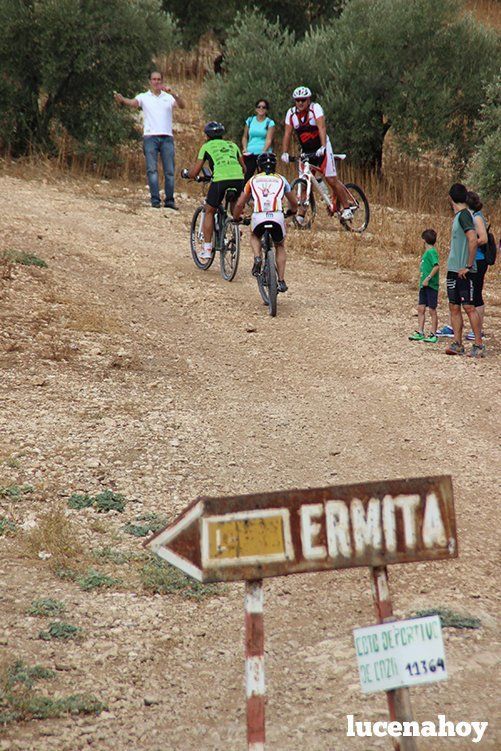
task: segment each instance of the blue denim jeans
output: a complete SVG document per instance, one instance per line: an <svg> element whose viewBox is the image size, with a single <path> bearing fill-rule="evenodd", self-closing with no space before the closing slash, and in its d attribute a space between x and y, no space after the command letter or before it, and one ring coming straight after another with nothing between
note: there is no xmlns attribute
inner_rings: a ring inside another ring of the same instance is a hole
<svg viewBox="0 0 501 751"><path fill-rule="evenodd" d="M147 176L151 199L152 206L160 206L161 202L159 190L158 163L158 156L160 155L163 167L165 183L165 205L174 205L174 142L172 136L162 135L153 135L151 136L145 136L143 140L143 148L145 156Z"/></svg>

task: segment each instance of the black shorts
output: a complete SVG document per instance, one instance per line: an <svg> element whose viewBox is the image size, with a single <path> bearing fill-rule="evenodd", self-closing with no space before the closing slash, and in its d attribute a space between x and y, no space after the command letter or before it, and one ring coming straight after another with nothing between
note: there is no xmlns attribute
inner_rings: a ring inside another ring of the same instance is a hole
<svg viewBox="0 0 501 751"><path fill-rule="evenodd" d="M239 179L237 180L226 180L214 182L211 182L206 199L206 203L211 207L216 208L223 203L224 197L226 192L230 187L236 190L235 199L239 196L243 189L244 185L244 179Z"/></svg>
<svg viewBox="0 0 501 751"><path fill-rule="evenodd" d="M488 266L486 259L476 260L477 271L474 275L473 283L474 291L474 306L479 307L484 305L483 294L484 279Z"/></svg>
<svg viewBox="0 0 501 751"><path fill-rule="evenodd" d="M448 299L451 304L460 305L473 305L474 297L474 281L475 273L468 272L465 278L459 277L457 272L448 271L446 280Z"/></svg>
<svg viewBox="0 0 501 751"><path fill-rule="evenodd" d="M273 241L276 243L281 243L284 239L284 235L283 230L279 223L274 221L270 221L268 222L262 222L256 225L253 230L253 234L260 238L264 235L265 230L269 231Z"/></svg>
<svg viewBox="0 0 501 751"><path fill-rule="evenodd" d="M418 304L423 305L430 309L436 309L438 304L438 290L434 289L429 286L425 286L420 288L419 293L419 297Z"/></svg>

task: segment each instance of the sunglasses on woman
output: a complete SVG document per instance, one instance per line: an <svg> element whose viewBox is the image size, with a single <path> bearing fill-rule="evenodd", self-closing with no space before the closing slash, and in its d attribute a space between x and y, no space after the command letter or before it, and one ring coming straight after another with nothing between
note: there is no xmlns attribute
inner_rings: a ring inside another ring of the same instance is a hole
<svg viewBox="0 0 501 751"><path fill-rule="evenodd" d="M303 103L307 101L307 98L297 98L296 97L295 102L299 103Z"/></svg>
<svg viewBox="0 0 501 751"><path fill-rule="evenodd" d="M258 105L257 104L256 109L265 109L266 111L267 107L264 105Z"/></svg>

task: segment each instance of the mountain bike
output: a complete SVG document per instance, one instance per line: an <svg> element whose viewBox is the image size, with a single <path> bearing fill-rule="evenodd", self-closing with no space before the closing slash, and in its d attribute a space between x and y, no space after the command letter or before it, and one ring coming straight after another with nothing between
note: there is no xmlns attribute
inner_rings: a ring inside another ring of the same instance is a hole
<svg viewBox="0 0 501 751"><path fill-rule="evenodd" d="M278 275L276 266L275 249L274 243L270 231L273 227L271 221L268 225L265 221L264 226L264 232L261 238L261 244L263 256L260 273L256 275L257 285L263 302L268 308L269 315L273 317L277 316L278 279ZM250 225L250 218L244 218L241 224ZM285 217L293 215L288 211L286 211Z"/></svg>
<svg viewBox="0 0 501 751"><path fill-rule="evenodd" d="M310 229L315 219L317 208L315 193L317 192L326 204L330 214L336 216L345 230L358 233L364 232L369 224L370 210L368 201L361 187L353 183L344 184L350 198L350 207L353 213L353 220L344 220L341 215L343 208L339 204L337 199L332 199L330 188L323 179L323 175L319 169L310 163L310 160L315 154L303 153L298 157L290 157L290 161L298 163L299 177L293 181L291 188L296 194L299 206L298 216L304 216L302 223L294 216L294 225L299 229ZM342 161L346 158L346 154L334 154L334 158Z"/></svg>
<svg viewBox="0 0 501 751"><path fill-rule="evenodd" d="M238 268L240 249L240 230L233 222L228 210L231 203L235 201L237 194L236 189L230 188L225 192L224 205L219 206L214 216L214 231L211 257L207 259L200 259L199 254L203 248L204 239L203 232L203 225L205 214L205 203L197 207L192 218L190 230L190 245L192 257L195 264L200 270L207 271L211 266L217 252L220 257L220 272L223 279L230 282L234 279ZM212 178L207 174L203 174L194 179L199 183L209 183Z"/></svg>

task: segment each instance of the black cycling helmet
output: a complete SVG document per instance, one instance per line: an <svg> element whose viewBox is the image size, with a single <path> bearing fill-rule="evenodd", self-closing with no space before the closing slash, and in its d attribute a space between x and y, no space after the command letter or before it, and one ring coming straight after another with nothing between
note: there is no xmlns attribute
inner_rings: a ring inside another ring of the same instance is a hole
<svg viewBox="0 0 501 751"><path fill-rule="evenodd" d="M211 121L206 124L204 128L204 132L209 139L221 138L225 132L225 128L223 124L215 121Z"/></svg>
<svg viewBox="0 0 501 751"><path fill-rule="evenodd" d="M277 164L277 159L276 155L272 152L262 152L257 158L257 166L260 171L263 171L267 174L274 172Z"/></svg>

